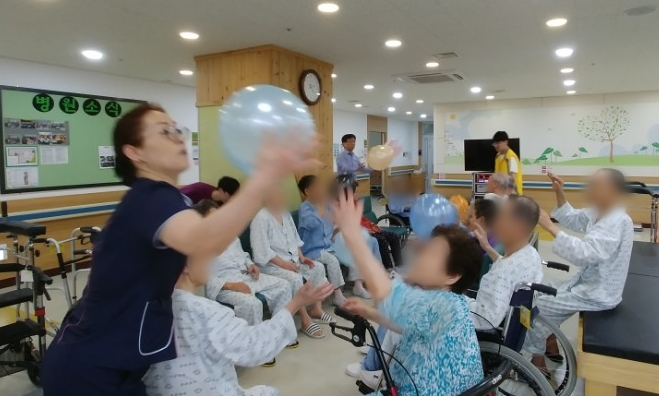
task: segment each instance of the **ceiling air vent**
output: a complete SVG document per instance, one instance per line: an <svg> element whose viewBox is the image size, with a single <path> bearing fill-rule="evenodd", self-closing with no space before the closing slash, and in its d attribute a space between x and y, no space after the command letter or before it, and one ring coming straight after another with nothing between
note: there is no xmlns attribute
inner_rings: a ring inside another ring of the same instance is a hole
<svg viewBox="0 0 659 396"><path fill-rule="evenodd" d="M447 53L442 53L433 55L433 57L440 60L447 59L456 58L458 57L457 53L453 52L445 52Z"/></svg>
<svg viewBox="0 0 659 396"><path fill-rule="evenodd" d="M413 83L418 84L423 84L440 83L461 81L465 79L461 75L456 73L452 71L445 71L441 72L426 72L403 74L394 76L397 81Z"/></svg>

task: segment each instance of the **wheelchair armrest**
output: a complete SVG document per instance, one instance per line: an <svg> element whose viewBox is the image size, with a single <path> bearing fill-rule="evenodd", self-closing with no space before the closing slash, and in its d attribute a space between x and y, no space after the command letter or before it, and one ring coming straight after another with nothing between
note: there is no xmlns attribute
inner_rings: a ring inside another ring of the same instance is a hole
<svg viewBox="0 0 659 396"><path fill-rule="evenodd" d="M383 220L389 220L390 223L396 223L391 225L395 226L402 227L407 227L407 226L402 219L398 216L391 214L386 214L377 218L376 223L376 225L380 223Z"/></svg>

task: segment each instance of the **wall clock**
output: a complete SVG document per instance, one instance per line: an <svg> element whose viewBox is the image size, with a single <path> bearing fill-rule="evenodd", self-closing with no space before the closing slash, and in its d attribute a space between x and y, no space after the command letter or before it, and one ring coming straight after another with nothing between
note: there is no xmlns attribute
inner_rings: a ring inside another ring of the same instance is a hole
<svg viewBox="0 0 659 396"><path fill-rule="evenodd" d="M318 103L321 99L322 87L322 82L319 74L314 70L310 69L302 72L300 76L299 83L299 88L301 97L304 102L308 105L314 105Z"/></svg>

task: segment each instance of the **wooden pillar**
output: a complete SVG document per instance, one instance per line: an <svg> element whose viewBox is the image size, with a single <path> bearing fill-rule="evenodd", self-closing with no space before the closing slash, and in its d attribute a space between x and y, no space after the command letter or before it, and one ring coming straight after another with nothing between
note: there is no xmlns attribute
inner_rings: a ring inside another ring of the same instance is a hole
<svg viewBox="0 0 659 396"><path fill-rule="evenodd" d="M220 176L227 175L243 180L246 176L227 161L224 151L225 145L218 134L219 108L233 93L245 87L256 84L270 84L286 89L299 96L299 80L303 71L311 69L319 73L322 88L321 99L318 103L309 107L315 123L320 142L317 157L323 165L320 169L313 169L305 173L315 173L327 178L332 173L333 107L331 100L333 95L332 64L273 45L256 47L196 57L196 103L199 112L200 180L214 185ZM292 177L286 184L290 206L294 207L300 202L295 185L295 181Z"/></svg>

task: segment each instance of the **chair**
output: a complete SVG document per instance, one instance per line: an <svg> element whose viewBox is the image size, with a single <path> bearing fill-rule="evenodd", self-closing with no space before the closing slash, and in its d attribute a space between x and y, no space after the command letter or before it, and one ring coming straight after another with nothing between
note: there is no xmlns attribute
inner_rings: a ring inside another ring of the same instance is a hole
<svg viewBox="0 0 659 396"><path fill-rule="evenodd" d="M539 232L537 231L533 231L529 240L529 245L533 246L536 250L538 250L539 244Z"/></svg>
<svg viewBox="0 0 659 396"><path fill-rule="evenodd" d="M363 199L363 215L369 220L377 225L384 231L393 233L399 236L401 240L401 246L404 246L411 232L409 228L399 217L391 214L386 214L382 216L378 217L373 210L370 196ZM381 225L379 224L384 221L388 221L388 225Z"/></svg>

